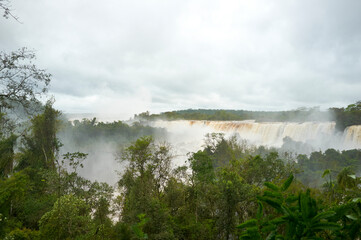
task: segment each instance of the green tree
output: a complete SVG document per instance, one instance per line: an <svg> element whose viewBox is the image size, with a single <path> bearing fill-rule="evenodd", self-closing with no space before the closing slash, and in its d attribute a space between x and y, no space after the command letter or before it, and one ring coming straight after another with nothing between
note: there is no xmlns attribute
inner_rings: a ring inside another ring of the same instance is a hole
<svg viewBox="0 0 361 240"><path fill-rule="evenodd" d="M289 174L295 170L293 164L284 161L280 159L277 152L272 152L268 154L264 158L258 155L256 156L249 156L242 159L239 165L240 169L240 174L248 184L257 185L255 186L261 187L264 182L268 181L275 182L279 182L286 178Z"/></svg>
<svg viewBox="0 0 361 240"><path fill-rule="evenodd" d="M342 190L351 189L355 188L357 184L355 173L350 167L346 167L338 174L337 179L337 183L338 185Z"/></svg>
<svg viewBox="0 0 361 240"><path fill-rule="evenodd" d="M10 137L0 140L0 178L4 178L9 176L13 171L14 165L14 147L16 142L17 136L13 135L10 136Z"/></svg>
<svg viewBox="0 0 361 240"><path fill-rule="evenodd" d="M336 127L337 129L342 131L347 127L353 125L360 125L361 123L361 101L357 101L356 103L348 105L346 108L331 108L330 110L335 116L336 123Z"/></svg>
<svg viewBox="0 0 361 240"><path fill-rule="evenodd" d="M111 214L109 201L105 197L101 197L96 203L95 206L95 210L93 218L93 222L95 226L94 226L96 230L94 235L96 239L111 239L112 235L112 226L113 228L112 222L109 216Z"/></svg>
<svg viewBox="0 0 361 240"><path fill-rule="evenodd" d="M122 193L123 204L122 211L122 220L127 224L134 225L138 220L139 214L145 214L150 219L144 226L144 231L150 239L172 239L173 235L169 221L169 212L162 199L164 187L167 183L169 178L171 157L169 155L169 148L163 145L156 145L152 137L144 137L139 139L123 152L121 161L128 164L118 183Z"/></svg>
<svg viewBox="0 0 361 240"><path fill-rule="evenodd" d="M39 223L41 235L43 239L52 239L56 240L65 239L89 239L91 232L91 223L90 210L87 204L82 200L73 195L65 195L58 199L51 210L45 214L43 216L40 220Z"/></svg>
<svg viewBox="0 0 361 240"><path fill-rule="evenodd" d="M17 206L23 202L27 198L25 198L27 190L33 188L29 181L29 177L23 172L18 172L13 174L8 178L4 179L0 179L0 211L1 215L0 217L1 221L0 228L0 238L4 237L7 232L11 231L13 227L19 227L18 221L17 221L12 218L17 212Z"/></svg>
<svg viewBox="0 0 361 240"><path fill-rule="evenodd" d="M56 110L52 107L52 102L48 101L44 108L44 112L34 117L31 121L32 125L30 129L31 131L29 136L25 137L23 143L25 147L23 150L23 154L18 165L19 170L29 166L36 168L55 169L55 160L60 147L60 143L57 138L56 135L59 128L60 122L58 119L60 112Z"/></svg>
<svg viewBox="0 0 361 240"><path fill-rule="evenodd" d="M219 193L217 207L217 219L216 223L218 230L217 239L235 239L237 235L236 230L235 232L236 227L245 216L252 211L252 205L246 203L254 199L254 194L255 192L251 185L246 184L235 168L232 169L232 166L228 166L220 170L217 175L217 184L220 191ZM246 204L246 208L241 210L241 209Z"/></svg>

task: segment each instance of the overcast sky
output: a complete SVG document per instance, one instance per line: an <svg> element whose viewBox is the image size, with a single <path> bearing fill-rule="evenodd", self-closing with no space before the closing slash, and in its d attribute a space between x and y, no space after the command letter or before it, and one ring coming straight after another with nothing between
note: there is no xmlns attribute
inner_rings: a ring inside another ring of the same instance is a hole
<svg viewBox="0 0 361 240"><path fill-rule="evenodd" d="M12 0L13 13L18 16L22 24L10 19L0 18L0 50L11 51L24 46L36 50L38 67L45 69L53 75L50 92L56 99L55 106L66 113L80 113L91 112L116 114L124 119L146 110L156 113L161 111L193 108L267 110L283 110L316 106L323 108L334 106L342 107L361 99L361 1L357 0L273 0L237 0L231 1L199 0L105 0L101 1L87 0L65 0L61 1L39 0Z"/></svg>

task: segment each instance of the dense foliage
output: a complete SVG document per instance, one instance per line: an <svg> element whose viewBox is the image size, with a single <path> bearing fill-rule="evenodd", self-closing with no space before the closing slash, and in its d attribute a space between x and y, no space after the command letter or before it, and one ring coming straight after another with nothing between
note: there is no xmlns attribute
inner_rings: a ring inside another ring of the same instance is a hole
<svg viewBox="0 0 361 240"><path fill-rule="evenodd" d="M33 117L27 133L22 137L14 135L4 136L0 142L1 160L0 200L1 218L0 237L6 239L236 239L262 239L268 237L275 239L325 238L336 239L342 236L346 239L359 235L358 224L359 198L361 194L359 179L356 175L361 159L361 150L338 151L331 149L324 152L315 152L308 156L302 155L287 157L264 147L250 148L238 142L236 138L225 139L223 134L207 134L203 150L190 154L186 166L172 167L171 146L155 141L153 137L140 137L120 152L119 159L123 167L119 177L116 194L113 188L104 183L92 182L80 176L77 172L86 162L87 154L76 152L59 155L60 144L56 134L61 128L76 137L87 132L90 139L100 137L115 141L117 136L130 134L134 131L154 133L154 129L137 126L129 126L121 122L109 124L86 120L70 125L59 120L59 112L53 109L49 101L42 113ZM79 144L84 138L78 138Z"/></svg>

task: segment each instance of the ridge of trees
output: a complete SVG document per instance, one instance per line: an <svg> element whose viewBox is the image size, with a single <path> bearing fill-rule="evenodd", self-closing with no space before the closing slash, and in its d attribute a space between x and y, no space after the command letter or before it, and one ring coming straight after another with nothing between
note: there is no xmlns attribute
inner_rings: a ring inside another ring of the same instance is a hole
<svg viewBox="0 0 361 240"><path fill-rule="evenodd" d="M158 114L151 114L148 112L144 112L139 114L135 114L134 118L142 120L155 120L159 119L168 120L197 120L220 121L231 121L254 120L258 122L273 122L277 121L282 122L294 122L317 121L335 121L337 130L343 131L347 127L354 125L361 125L361 101L349 105L345 108L331 108L326 111L320 111L319 107L309 108L300 108L295 110L283 111L259 111L237 110L209 109L191 109L165 112Z"/></svg>
<svg viewBox="0 0 361 240"><path fill-rule="evenodd" d="M307 121L327 121L329 118L327 112L320 111L316 106L315 108L300 108L296 110L284 111L260 111L238 110L209 109L192 109L173 111L165 112L158 114L150 114L149 112L145 112L135 115L135 118L151 120L157 119L176 120L180 119L191 120L220 120L224 121L237 120L250 120L250 119L262 122L269 121L288 121L292 122Z"/></svg>
<svg viewBox="0 0 361 240"><path fill-rule="evenodd" d="M71 122L65 119L63 119L62 125L59 132L59 138L64 140L70 145L74 146L74 148L84 148L89 145L96 144L100 141L117 144L115 145L127 144L138 139L143 136L155 136L153 135L161 136L165 136L165 130L142 125L137 122L130 124L120 121L116 121L108 123L104 122L97 122L96 118L91 119L87 119L77 120Z"/></svg>

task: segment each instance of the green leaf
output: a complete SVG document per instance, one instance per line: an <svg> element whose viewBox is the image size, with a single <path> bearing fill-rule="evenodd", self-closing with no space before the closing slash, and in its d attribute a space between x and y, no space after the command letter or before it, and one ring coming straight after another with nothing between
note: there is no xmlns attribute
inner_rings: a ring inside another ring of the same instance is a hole
<svg viewBox="0 0 361 240"><path fill-rule="evenodd" d="M279 217L274 219L273 219L269 222L272 224L273 224L277 225L282 224L288 221L283 217Z"/></svg>
<svg viewBox="0 0 361 240"><path fill-rule="evenodd" d="M256 214L257 219L261 219L263 215L263 205L259 200L258 202L258 206L259 206L257 210L257 216Z"/></svg>
<svg viewBox="0 0 361 240"><path fill-rule="evenodd" d="M322 178L323 178L327 175L331 173L330 169L326 169L323 173Z"/></svg>
<svg viewBox="0 0 361 240"><path fill-rule="evenodd" d="M313 209L314 207L312 203L312 200L309 194L309 191L307 191L306 194L302 193L301 192L299 196L300 200L299 199L301 213L304 220L304 221L308 221L308 219L312 217L313 219L313 214L315 214L315 209Z"/></svg>
<svg viewBox="0 0 361 240"><path fill-rule="evenodd" d="M269 233L267 232L273 231L277 229L277 226L273 224L269 224L269 225L262 227L261 231L264 233Z"/></svg>
<svg viewBox="0 0 361 240"><path fill-rule="evenodd" d="M295 239L297 235L297 231L300 231L299 227L303 228L301 227L303 226L299 224L299 222L290 221L288 224L287 229L286 227L286 232L285 239Z"/></svg>
<svg viewBox="0 0 361 240"><path fill-rule="evenodd" d="M280 235L277 235L275 238L275 240L284 240L284 236Z"/></svg>
<svg viewBox="0 0 361 240"><path fill-rule="evenodd" d="M268 197L276 198L281 199L282 199L282 194L278 192L270 191L266 191L268 190L264 191L263 196Z"/></svg>
<svg viewBox="0 0 361 240"><path fill-rule="evenodd" d="M276 232L277 231L273 231L267 236L266 240L275 240Z"/></svg>
<svg viewBox="0 0 361 240"><path fill-rule="evenodd" d="M286 216L292 218L290 219L294 219L294 215L291 210L287 207L283 205L281 205L281 207L282 213L286 215Z"/></svg>
<svg viewBox="0 0 361 240"><path fill-rule="evenodd" d="M287 227L286 230L286 234L285 238L288 239L295 239L297 227L297 224L294 222L289 222Z"/></svg>
<svg viewBox="0 0 361 240"><path fill-rule="evenodd" d="M315 223L321 220L322 219L326 219L335 215L337 213L334 211L325 211L327 212L323 212L318 214L314 217L313 218L311 221L313 223Z"/></svg>
<svg viewBox="0 0 361 240"><path fill-rule="evenodd" d="M291 174L283 184L281 188L282 191L284 191L288 189L292 182L294 178L293 174Z"/></svg>
<svg viewBox="0 0 361 240"><path fill-rule="evenodd" d="M296 202L298 200L298 196L292 195L288 197L285 199L285 202L290 204L291 203Z"/></svg>
<svg viewBox="0 0 361 240"><path fill-rule="evenodd" d="M352 220L358 221L356 220L358 220L357 216L351 215L345 215L346 217Z"/></svg>
<svg viewBox="0 0 361 240"><path fill-rule="evenodd" d="M240 239L247 239L256 240L260 240L262 239L261 236L258 231L258 227L249 227L251 228L247 228L246 232L240 236Z"/></svg>
<svg viewBox="0 0 361 240"><path fill-rule="evenodd" d="M312 224L312 229L315 230L338 230L342 227L339 224L331 222L319 222L321 223L317 223L313 225Z"/></svg>
<svg viewBox="0 0 361 240"><path fill-rule="evenodd" d="M278 192L280 191L279 187L274 184L269 182L265 182L264 185L270 189L271 189Z"/></svg>
<svg viewBox="0 0 361 240"><path fill-rule="evenodd" d="M248 220L245 222L237 226L237 228L248 228L257 226L257 220L255 219L251 219L249 220Z"/></svg>
<svg viewBox="0 0 361 240"><path fill-rule="evenodd" d="M273 199L270 199L266 197L259 197L260 200L265 202L280 212L282 212L281 206L281 202L277 201Z"/></svg>

